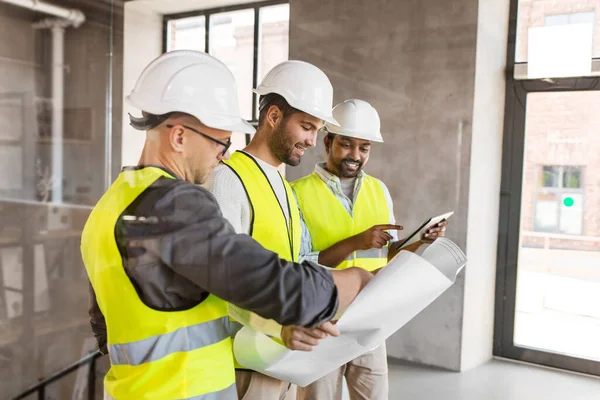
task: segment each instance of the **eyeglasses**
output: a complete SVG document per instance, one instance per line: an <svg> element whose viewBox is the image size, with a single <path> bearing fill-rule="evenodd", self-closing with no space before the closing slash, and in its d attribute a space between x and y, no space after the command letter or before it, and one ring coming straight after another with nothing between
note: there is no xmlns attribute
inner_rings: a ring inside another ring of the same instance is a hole
<svg viewBox="0 0 600 400"><path fill-rule="evenodd" d="M212 137L189 126L185 125L180 125L182 126L186 129L190 130L216 143L224 147L223 151L222 151L221 155L224 157L232 143L230 137L227 142L223 142ZM168 128L172 128L176 125L172 125L170 124L165 126Z"/></svg>

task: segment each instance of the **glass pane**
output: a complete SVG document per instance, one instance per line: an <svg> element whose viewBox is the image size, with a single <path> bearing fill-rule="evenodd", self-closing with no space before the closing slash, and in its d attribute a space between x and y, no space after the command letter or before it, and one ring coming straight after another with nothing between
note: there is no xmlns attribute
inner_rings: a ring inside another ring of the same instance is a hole
<svg viewBox="0 0 600 400"><path fill-rule="evenodd" d="M559 15L550 15L546 16L544 21L544 25L548 26L557 25L564 25L569 23L569 15L567 14L561 14Z"/></svg>
<svg viewBox="0 0 600 400"><path fill-rule="evenodd" d="M108 35L113 30L108 21L117 21L114 32L123 32L123 12L115 3L113 16L109 7L98 7L96 3L79 1L76 5L87 18L77 29L66 23L62 29L32 28L33 24L51 16L0 1L0 28L2 35L0 66L0 168L3 172L0 176L0 392L2 398L12 398L39 381L63 369L96 347L90 329L88 311L88 280L80 255L80 234L91 208L101 196L111 175L111 153L120 146L123 69L119 62L123 57L122 43ZM56 381L46 392L46 399L81 398L75 392L75 379ZM101 389L95 398L102 398ZM118 168L118 159L112 166Z"/></svg>
<svg viewBox="0 0 600 400"><path fill-rule="evenodd" d="M542 186L551 188L552 187L559 187L560 178L559 177L561 172L559 167L551 166L543 166L542 182Z"/></svg>
<svg viewBox="0 0 600 400"><path fill-rule="evenodd" d="M289 54L289 4L283 4L274 6L264 7L260 9L260 40L259 51L258 74L258 84L273 67L281 62L288 60ZM258 109L259 105L257 100L256 115L258 119Z"/></svg>
<svg viewBox="0 0 600 400"><path fill-rule="evenodd" d="M527 95L527 110L522 207L514 338L515 345L523 347L600 361L600 348L598 340L600 336L600 156L600 138L596 132L600 122L600 114L587 105L600 102L600 91L588 92L534 93ZM538 173L544 173L544 187L536 183Z"/></svg>
<svg viewBox="0 0 600 400"><path fill-rule="evenodd" d="M579 235L582 233L583 223L583 195L575 193L565 193L561 195L560 204L560 232L571 235Z"/></svg>
<svg viewBox="0 0 600 400"><path fill-rule="evenodd" d="M537 27L576 24L590 24L594 25L594 32L597 32L596 16L599 12L600 3L594 3L591 5L585 2L586 11L580 13L580 8L583 3L579 0L566 0L549 3L547 0L519 0L518 13L516 51L515 58L516 62L527 62L528 58L528 41L529 29ZM598 40L593 40L593 48L592 53L593 57L600 57L600 44ZM588 10L592 6L595 10Z"/></svg>
<svg viewBox="0 0 600 400"><path fill-rule="evenodd" d="M260 82L266 73L272 68L279 63L288 60L289 52L289 4L275 5L277 6L264 7L260 9L260 16L261 32L260 37L261 41L260 45L258 81Z"/></svg>
<svg viewBox="0 0 600 400"><path fill-rule="evenodd" d="M209 53L225 63L232 71L237 81L240 110L243 117L249 120L252 118L253 65L254 59L254 9L250 9L210 15L210 38Z"/></svg>
<svg viewBox="0 0 600 400"><path fill-rule="evenodd" d="M537 200L535 206L535 231L554 231L558 226L558 209L559 205L557 193L538 193Z"/></svg>
<svg viewBox="0 0 600 400"><path fill-rule="evenodd" d="M206 34L205 23L205 16L198 16L196 17L192 17L174 20L170 20L167 25L167 47L168 51L182 49L188 49L201 51L205 51L205 38Z"/></svg>
<svg viewBox="0 0 600 400"><path fill-rule="evenodd" d="M563 175L563 187L567 188L578 189L582 186L580 181L581 177L581 173L579 167L565 167Z"/></svg>
<svg viewBox="0 0 600 400"><path fill-rule="evenodd" d="M577 12L570 14L569 15L569 23L573 24L580 23L585 23L594 24L595 22L595 12L591 11L592 12Z"/></svg>

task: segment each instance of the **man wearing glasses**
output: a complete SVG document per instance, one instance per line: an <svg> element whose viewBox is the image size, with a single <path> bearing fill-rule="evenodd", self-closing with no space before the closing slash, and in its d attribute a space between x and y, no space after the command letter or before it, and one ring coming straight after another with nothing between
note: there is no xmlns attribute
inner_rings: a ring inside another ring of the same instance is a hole
<svg viewBox="0 0 600 400"><path fill-rule="evenodd" d="M126 167L93 209L86 223L81 240L81 253L90 281L90 312L92 329L101 351L109 356L111 366L104 381L106 399L128 400L153 398L169 400L186 398L229 400L237 399L232 342L234 327L229 318L229 304L235 305L284 324L321 327L318 331L336 335L337 329L330 323L338 308L348 305L372 276L357 268L346 274L332 273L310 263L298 264L281 259L246 235L238 235L223 217L213 196L201 187L217 164L226 157L232 131L252 133L254 129L239 116L236 85L233 76L224 64L205 53L193 51L174 51L163 55L151 62L142 73L127 100L143 112L140 118L131 117L132 127L148 132L138 167Z"/></svg>
<svg viewBox="0 0 600 400"><path fill-rule="evenodd" d="M257 131L250 144L242 151L238 151L216 168L213 178L206 186L216 198L226 219L232 224L236 232L250 235L266 248L276 253L283 259L298 262L302 235L302 229L298 206L290 185L280 174L278 168L283 164L294 166L298 165L305 150L315 146L317 133L325 121L336 124L332 116L333 90L328 77L314 65L300 61L284 61L269 71L255 91L259 96L259 119ZM277 400L284 398L295 399L295 386L253 371L246 370L240 365L236 365L236 380L239 395L246 399ZM325 331L307 330L301 327L283 326L277 324L261 323L261 332L280 339L289 349L309 351L326 335ZM286 287L294 288L290 283Z"/></svg>

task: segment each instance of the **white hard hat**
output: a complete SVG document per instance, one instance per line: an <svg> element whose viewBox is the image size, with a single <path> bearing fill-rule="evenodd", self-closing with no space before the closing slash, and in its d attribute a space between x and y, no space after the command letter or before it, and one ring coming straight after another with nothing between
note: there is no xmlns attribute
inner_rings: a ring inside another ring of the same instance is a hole
<svg viewBox="0 0 600 400"><path fill-rule="evenodd" d="M254 92L260 95L266 95L270 93L275 93L280 95L294 108L332 124L337 124L331 113L331 108L333 105L333 89L331 83L325 73L315 66L306 62L294 60L290 60L281 63L272 68L266 75Z"/></svg>
<svg viewBox="0 0 600 400"><path fill-rule="evenodd" d="M380 130L380 119L376 110L368 102L357 99L350 99L339 104L334 107L332 113L334 117L338 122L338 126L326 123L325 126L326 131L336 134L366 140L377 142L384 142Z"/></svg>
<svg viewBox="0 0 600 400"><path fill-rule="evenodd" d="M222 130L249 133L254 133L255 129L240 116L235 78L225 64L213 57L203 52L190 50L176 50L164 54L152 61L143 71L139 77L132 92L126 98L131 105L150 114L161 115L173 112L182 112L197 118L200 122L209 127Z"/></svg>

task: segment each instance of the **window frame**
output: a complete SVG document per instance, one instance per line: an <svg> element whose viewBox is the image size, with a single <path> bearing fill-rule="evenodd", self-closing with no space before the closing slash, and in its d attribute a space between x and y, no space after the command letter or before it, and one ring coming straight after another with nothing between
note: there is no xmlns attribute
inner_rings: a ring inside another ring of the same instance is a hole
<svg viewBox="0 0 600 400"><path fill-rule="evenodd" d="M551 352L529 347L515 345L514 338L518 266L521 229L521 215L524 169L527 95L531 93L544 92L548 93L561 92L596 91L600 90L600 76L587 76L567 78L537 79L528 79L526 73L527 62L516 62L516 52L519 0L511 0L508 37L506 72L504 131L502 149L502 171L500 195L497 257L493 355L497 357L511 359L598 376L600 376L600 362ZM595 68L596 74L600 74L600 68Z"/></svg>
<svg viewBox="0 0 600 400"><path fill-rule="evenodd" d="M270 0L253 3L245 3L236 5L196 10L179 13L167 14L163 15L163 52L166 52L168 48L168 36L169 22L172 20L194 17L205 16L205 50L210 55L210 20L212 15L226 12L230 12L246 10L254 10L254 40L253 63L253 88L258 87L258 66L261 46L260 43L260 11L262 8L290 3L290 0ZM257 128L258 122L258 95L252 93L252 118L248 122ZM250 142L252 135L246 133L246 145Z"/></svg>

